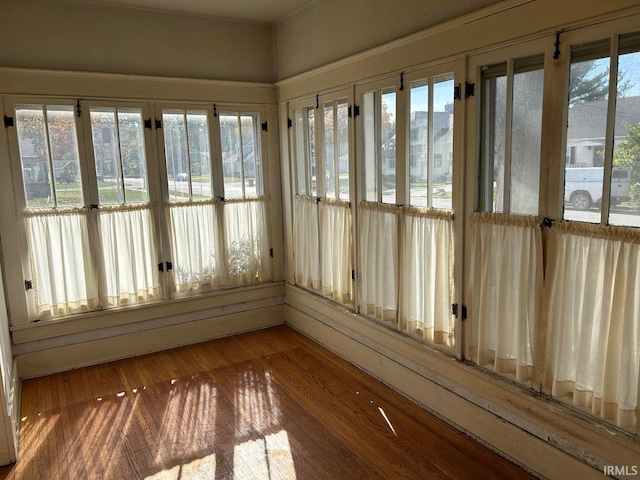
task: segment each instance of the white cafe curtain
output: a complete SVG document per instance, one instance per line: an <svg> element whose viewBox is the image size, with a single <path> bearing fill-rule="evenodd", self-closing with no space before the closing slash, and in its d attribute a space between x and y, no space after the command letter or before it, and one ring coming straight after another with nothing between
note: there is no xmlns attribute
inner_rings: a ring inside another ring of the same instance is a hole
<svg viewBox="0 0 640 480"><path fill-rule="evenodd" d="M152 216L149 205L123 207L119 206L114 208L101 207L98 217L104 269L104 280L101 284L101 297L103 306L115 306L132 304L156 299L160 295L160 291Z"/></svg>
<svg viewBox="0 0 640 480"><path fill-rule="evenodd" d="M220 265L222 256L220 228L218 210L219 199L214 201L174 204L169 207L169 217L171 232L172 258L174 278L177 292L194 291L219 286L221 279Z"/></svg>
<svg viewBox="0 0 640 480"><path fill-rule="evenodd" d="M540 313L543 278L541 217L485 213L474 213L472 217L475 233L472 261L470 322L472 332L469 347L470 358L478 364L502 374L508 374L523 382L532 381L534 372L534 357Z"/></svg>
<svg viewBox="0 0 640 480"><path fill-rule="evenodd" d="M293 198L294 257L294 265L295 283L303 287L318 290L320 287L320 266L318 232L318 208L316 198L299 195Z"/></svg>
<svg viewBox="0 0 640 480"><path fill-rule="evenodd" d="M397 326L398 280L398 219L400 210L397 206L367 202L360 202L359 209L361 222L359 234L361 274L361 312L382 321Z"/></svg>
<svg viewBox="0 0 640 480"><path fill-rule="evenodd" d="M32 272L34 282L36 311L40 317L61 315L95 309L99 307L99 299L97 275L92 262L86 215L83 211L74 211L38 212L26 212L27 233L29 238Z"/></svg>
<svg viewBox="0 0 640 480"><path fill-rule="evenodd" d="M319 205L319 216L321 236L320 240L321 262L321 287L323 295L343 304L352 304L352 275L351 212L349 202L333 199L322 199Z"/></svg>
<svg viewBox="0 0 640 480"><path fill-rule="evenodd" d="M546 337L545 386L550 389L553 396L570 402L576 406L589 409L593 414L637 433L640 414L639 390L640 368L640 262L640 232L633 229L567 222L557 222L551 229L544 312L547 332Z"/></svg>
<svg viewBox="0 0 640 480"><path fill-rule="evenodd" d="M402 211L400 277L399 329L413 336L442 346L452 346L454 337L454 318L451 312L451 305L453 300L453 216L451 212L433 209L410 207L404 207Z"/></svg>
<svg viewBox="0 0 640 480"><path fill-rule="evenodd" d="M226 265L224 283L229 284L246 284L254 282L269 280L272 278L272 269L264 198L244 198L240 199L226 200L222 205L224 220L225 244L226 251L225 260Z"/></svg>

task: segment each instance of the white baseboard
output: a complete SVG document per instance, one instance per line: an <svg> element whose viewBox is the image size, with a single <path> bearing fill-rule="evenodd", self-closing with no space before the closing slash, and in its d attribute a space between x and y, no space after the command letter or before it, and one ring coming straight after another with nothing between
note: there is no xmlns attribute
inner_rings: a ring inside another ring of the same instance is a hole
<svg viewBox="0 0 640 480"><path fill-rule="evenodd" d="M77 343L63 344L43 349L33 349L15 356L22 380L73 369L186 345L283 324L284 320L284 305L280 304L217 315L212 317L199 319L145 330L124 333Z"/></svg>

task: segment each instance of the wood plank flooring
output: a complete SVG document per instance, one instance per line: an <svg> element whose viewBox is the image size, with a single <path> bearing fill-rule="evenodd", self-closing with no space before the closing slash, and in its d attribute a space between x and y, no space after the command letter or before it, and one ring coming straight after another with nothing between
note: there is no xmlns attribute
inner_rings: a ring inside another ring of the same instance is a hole
<svg viewBox="0 0 640 480"><path fill-rule="evenodd" d="M472 440L290 328L283 326L23 382L22 392L20 460L16 465L0 469L0 478L17 479L177 480L198 479L423 479L532 478L527 473Z"/></svg>

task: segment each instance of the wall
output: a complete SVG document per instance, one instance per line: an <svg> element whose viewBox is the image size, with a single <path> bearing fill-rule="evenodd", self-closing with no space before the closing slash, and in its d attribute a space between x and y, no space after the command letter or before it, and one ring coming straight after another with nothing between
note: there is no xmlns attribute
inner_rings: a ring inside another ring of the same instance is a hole
<svg viewBox="0 0 640 480"><path fill-rule="evenodd" d="M638 465L640 442L637 437L605 424L572 408L520 387L516 383L481 370L466 362L452 357L343 307L293 285L292 254L288 256L286 307L287 323L487 445L544 478L601 478L604 465ZM349 41L342 49L329 38L324 53L333 47L345 57L321 67L304 71L304 45L298 39L298 46L278 46L279 89L281 124L282 168L286 226L285 237L290 245L294 234L292 227L290 152L284 147L289 141L286 122L290 105L298 99L344 89L354 90L368 81L432 66L436 67L449 60L462 65L462 73L455 82L478 81L473 55L498 54L498 48L514 46L509 56L532 43L541 44L548 63L552 69L560 68L567 57L568 39L586 25L595 25L605 39L611 33L604 21L617 17L623 31L637 31L640 27L640 9L635 1L602 2L595 0L558 2L551 0L522 1L514 0L490 6L485 9L351 56ZM465 207L456 211L456 219L465 218L474 208L477 114L478 95L464 101L463 142L456 154L457 176ZM564 85L544 85L554 92L553 101L564 105ZM555 33L562 29L560 61L553 61ZM545 119L555 134L562 132L562 118ZM559 165L564 165L563 147L547 154ZM457 229L455 235L469 241L466 231ZM469 304L469 289L457 293ZM310 45L322 37L312 29ZM464 342L464 326L458 339ZM561 141L555 139L549 144L560 145ZM352 19L362 26L359 16ZM301 30L296 36L304 38Z"/></svg>
<svg viewBox="0 0 640 480"><path fill-rule="evenodd" d="M0 379L1 383L0 398L0 465L4 465L16 460L16 452L17 440L14 436L14 429L12 423L17 420L16 410L14 402L15 396L13 377L15 373L13 369L14 365L12 354L12 349L8 324L8 314L4 286L3 269L0 261Z"/></svg>
<svg viewBox="0 0 640 480"><path fill-rule="evenodd" d="M275 79L272 33L271 27L267 25L235 22L194 16L172 14L62 0L0 0L0 28L6 41L0 42L0 66L118 73L241 81L270 82Z"/></svg>
<svg viewBox="0 0 640 480"><path fill-rule="evenodd" d="M400 3L383 0L324 0L314 2L290 16L276 23L274 29L278 78L283 79L329 63L438 24L497 2L499 0L468 0L461 2L444 2L436 0L404 0Z"/></svg>

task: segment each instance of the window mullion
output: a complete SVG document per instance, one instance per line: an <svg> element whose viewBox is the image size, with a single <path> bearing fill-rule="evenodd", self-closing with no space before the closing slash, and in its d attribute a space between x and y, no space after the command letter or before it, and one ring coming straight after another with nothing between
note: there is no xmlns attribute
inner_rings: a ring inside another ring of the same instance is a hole
<svg viewBox="0 0 640 480"><path fill-rule="evenodd" d="M81 108L84 113L80 128L78 128L78 140L80 151L80 179L83 189L85 201L85 205L99 205L99 187L95 163L95 153L93 147L90 110L90 104L87 102L81 102Z"/></svg>
<svg viewBox="0 0 640 480"><path fill-rule="evenodd" d="M314 111L315 154L316 176L316 197L326 197L325 176L325 127L324 108L320 103Z"/></svg>
<svg viewBox="0 0 640 480"><path fill-rule="evenodd" d="M309 113L314 110L309 109L305 109L304 122L304 127L305 133L304 137L305 155L305 179L307 186L307 194L312 197L313 193L313 184L312 180L313 172L311 166L312 157L311 142L312 138L311 131L311 125L309 121ZM315 124L315 118L313 123Z"/></svg>
<svg viewBox="0 0 640 480"><path fill-rule="evenodd" d="M58 208L58 194L55 181L55 174L53 160L53 154L51 146L50 135L50 130L48 114L48 106L44 105L43 107L45 134L47 149L49 169L49 177L50 187L54 202L53 208L56 209Z"/></svg>
<svg viewBox="0 0 640 480"><path fill-rule="evenodd" d="M379 90L374 93L374 107L375 129L374 137L375 141L376 171L376 196L379 203L383 203L383 170L382 165L383 161L382 148L382 92Z"/></svg>
<svg viewBox="0 0 640 480"><path fill-rule="evenodd" d="M210 183L212 190L211 197L223 198L226 194L224 187L224 171L222 163L222 145L220 119L220 114L213 115L209 110L207 116L209 132L209 145L210 153L209 157L210 165Z"/></svg>
<svg viewBox="0 0 640 480"><path fill-rule="evenodd" d="M117 149L117 158L119 170L119 176L118 180L120 183L122 194L122 201L118 203L122 204L127 204L126 197L126 192L124 174L124 166L122 160L122 147L120 139L120 128L119 113L118 108L114 108L114 119L115 123L114 128L115 137L114 141ZM120 188L116 190L120 193Z"/></svg>
<svg viewBox="0 0 640 480"><path fill-rule="evenodd" d="M238 131L238 140L239 144L238 146L239 150L240 164L241 187L242 197L245 198L245 184L244 179L245 181L244 164L244 153L242 133L242 117L238 112L237 116L239 133Z"/></svg>
<svg viewBox="0 0 640 480"><path fill-rule="evenodd" d="M427 106L428 110L427 141L427 147L428 151L427 160L428 163L427 168L427 204L429 208L433 207L433 183L435 158L434 117L434 104L433 100L434 92L434 83L433 78L430 78L428 84L428 102Z"/></svg>
<svg viewBox="0 0 640 480"><path fill-rule="evenodd" d="M333 152L334 174L334 184L335 198L340 200L339 159L339 130L338 107L338 100L332 102L333 114Z"/></svg>
<svg viewBox="0 0 640 480"><path fill-rule="evenodd" d="M611 182L611 178L613 158L616 112L617 89L618 67L618 54L619 38L616 34L611 40L610 49L610 59L607 114L603 175L603 190L601 202L601 222L604 226L608 224L610 204Z"/></svg>
<svg viewBox="0 0 640 480"><path fill-rule="evenodd" d="M188 191L189 199L192 200L193 194L192 181L191 174L192 170L191 165L191 158L189 144L189 133L187 111L183 109L183 117L185 129L185 146L186 164L187 172L185 172L187 176L188 184Z"/></svg>

